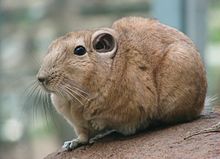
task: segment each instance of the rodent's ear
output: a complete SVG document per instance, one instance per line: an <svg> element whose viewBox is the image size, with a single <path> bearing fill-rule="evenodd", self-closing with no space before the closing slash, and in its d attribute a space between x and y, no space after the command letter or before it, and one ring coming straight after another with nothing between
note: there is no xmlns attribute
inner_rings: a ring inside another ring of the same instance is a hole
<svg viewBox="0 0 220 159"><path fill-rule="evenodd" d="M113 57L117 49L117 38L116 33L113 29L107 28L103 28L93 33L92 38L92 46L94 50L98 53L100 53L104 55L110 55L108 56Z"/></svg>

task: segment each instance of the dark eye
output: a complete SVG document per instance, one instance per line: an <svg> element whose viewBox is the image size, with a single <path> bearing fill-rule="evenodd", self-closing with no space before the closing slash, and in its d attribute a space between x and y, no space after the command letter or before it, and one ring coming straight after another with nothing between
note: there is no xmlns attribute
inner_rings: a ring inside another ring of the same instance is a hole
<svg viewBox="0 0 220 159"><path fill-rule="evenodd" d="M74 54L79 55L77 56L81 56L85 54L86 52L86 51L85 47L81 46L77 46L74 50Z"/></svg>

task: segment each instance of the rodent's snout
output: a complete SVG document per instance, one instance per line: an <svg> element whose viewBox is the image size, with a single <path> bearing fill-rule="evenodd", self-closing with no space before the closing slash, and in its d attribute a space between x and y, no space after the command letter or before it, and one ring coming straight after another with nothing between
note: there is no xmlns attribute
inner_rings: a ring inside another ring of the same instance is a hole
<svg viewBox="0 0 220 159"><path fill-rule="evenodd" d="M43 67L41 67L36 76L36 79L39 83L40 84L44 86L44 87L48 84L49 80L49 76L50 76L48 72L46 71L44 71L46 70L41 68Z"/></svg>
<svg viewBox="0 0 220 159"><path fill-rule="evenodd" d="M41 86L42 85L45 89L47 85L49 80L47 79L49 79L47 75L39 74L38 74L36 78L37 78L37 79Z"/></svg>
<svg viewBox="0 0 220 159"><path fill-rule="evenodd" d="M48 78L47 77L42 75L38 75L37 78L37 80L41 83L45 83L46 82Z"/></svg>
<svg viewBox="0 0 220 159"><path fill-rule="evenodd" d="M52 70L53 69L49 70L51 71L45 70L45 68L41 67L41 68L37 74L36 77L36 79L39 84L42 88L48 92L56 91L54 90L57 88L55 88L57 84L58 84L60 80L61 82L60 78L63 76L58 72L60 71Z"/></svg>
<svg viewBox="0 0 220 159"><path fill-rule="evenodd" d="M49 80L50 82L50 80L48 76L38 75L37 74L37 79L40 85L45 91L49 93L53 91L54 90L50 88Z"/></svg>
<svg viewBox="0 0 220 159"><path fill-rule="evenodd" d="M49 75L45 74L38 73L36 77L38 82L42 88L48 92L50 92L54 89L51 88L51 77Z"/></svg>

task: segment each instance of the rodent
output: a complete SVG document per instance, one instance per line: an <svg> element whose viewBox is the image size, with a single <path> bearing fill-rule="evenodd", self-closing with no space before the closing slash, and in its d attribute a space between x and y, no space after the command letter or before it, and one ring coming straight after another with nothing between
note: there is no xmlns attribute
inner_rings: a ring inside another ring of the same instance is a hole
<svg viewBox="0 0 220 159"><path fill-rule="evenodd" d="M91 138L98 134L107 130L114 130L125 135L133 134L142 129L146 129L152 123L156 121L169 124L191 121L199 116L204 106L207 88L207 82L205 68L198 51L192 41L185 35L179 31L166 25L162 24L157 20L138 17L125 17L114 22L112 26L108 28L103 28L73 32L67 34L54 41L50 46L39 71L37 77L41 85L47 92L51 94L51 100L56 109L72 126L77 136L77 138L65 143L64 147L68 149L73 149L79 145L88 143Z"/></svg>

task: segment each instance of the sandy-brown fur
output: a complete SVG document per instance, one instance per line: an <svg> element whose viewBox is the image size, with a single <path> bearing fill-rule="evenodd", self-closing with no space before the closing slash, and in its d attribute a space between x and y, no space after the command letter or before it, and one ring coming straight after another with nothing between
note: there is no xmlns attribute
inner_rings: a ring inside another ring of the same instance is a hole
<svg viewBox="0 0 220 159"><path fill-rule="evenodd" d="M103 57L94 51L92 47L91 40L92 35L99 29L70 33L58 39L51 45L38 74L44 74L55 77L48 83L47 89L52 92L52 101L55 107L69 122L74 128L78 136L82 142L87 142L89 138L106 129L114 129L126 135L132 134L141 129L147 128L149 124L155 121L160 121L166 123L173 123L189 121L196 118L202 111L206 94L207 85L204 67L198 52L191 40L182 33L155 20L133 17L127 17L114 22L111 29L117 42L117 50L113 58ZM66 97L59 92L59 85L62 85L65 80L71 80L80 88L89 94L86 99L81 99L82 104L73 99ZM85 57L76 57L72 52L79 38L88 51Z"/></svg>

